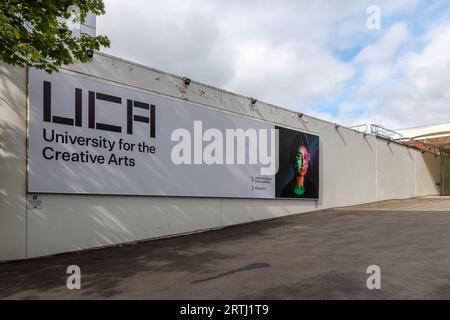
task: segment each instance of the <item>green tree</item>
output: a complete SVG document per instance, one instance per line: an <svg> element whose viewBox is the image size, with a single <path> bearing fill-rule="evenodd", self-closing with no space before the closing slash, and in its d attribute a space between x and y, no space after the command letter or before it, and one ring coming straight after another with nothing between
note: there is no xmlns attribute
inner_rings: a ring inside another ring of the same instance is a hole
<svg viewBox="0 0 450 320"><path fill-rule="evenodd" d="M79 38L75 36L61 17L68 19L72 16L68 8L75 5L78 9L80 22L84 22L88 11L98 16L105 13L104 2L101 0L0 0L0 60L12 65L24 66L31 66L39 69L43 69L50 73L58 70L59 66L70 64L77 60L86 63L89 59L88 50L99 50L101 46L109 47L110 41L106 36L91 36L83 33Z"/></svg>

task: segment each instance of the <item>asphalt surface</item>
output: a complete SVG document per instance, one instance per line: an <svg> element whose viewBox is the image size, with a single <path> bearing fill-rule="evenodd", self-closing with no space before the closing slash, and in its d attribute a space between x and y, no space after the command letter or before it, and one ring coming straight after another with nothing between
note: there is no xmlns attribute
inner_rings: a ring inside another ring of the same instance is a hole
<svg viewBox="0 0 450 320"><path fill-rule="evenodd" d="M111 248L59 255L47 258L0 264L0 299L450 299L450 199L437 197L394 201L302 214L181 237L151 241ZM70 265L78 265L81 269L81 290L68 290L66 268ZM381 268L381 290L369 290L366 285L367 269L372 264Z"/></svg>

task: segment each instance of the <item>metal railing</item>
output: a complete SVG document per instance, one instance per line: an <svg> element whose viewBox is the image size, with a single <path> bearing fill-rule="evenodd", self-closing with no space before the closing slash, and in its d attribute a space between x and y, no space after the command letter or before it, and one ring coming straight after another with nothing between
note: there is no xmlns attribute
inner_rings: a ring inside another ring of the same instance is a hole
<svg viewBox="0 0 450 320"><path fill-rule="evenodd" d="M377 136L387 139L391 140L402 141L404 140L404 136L401 134L395 131L386 128L380 125L372 124L370 126L371 133Z"/></svg>
<svg viewBox="0 0 450 320"><path fill-rule="evenodd" d="M362 124L360 125L356 125L348 128L362 133L367 133L368 131L368 125L366 124Z"/></svg>

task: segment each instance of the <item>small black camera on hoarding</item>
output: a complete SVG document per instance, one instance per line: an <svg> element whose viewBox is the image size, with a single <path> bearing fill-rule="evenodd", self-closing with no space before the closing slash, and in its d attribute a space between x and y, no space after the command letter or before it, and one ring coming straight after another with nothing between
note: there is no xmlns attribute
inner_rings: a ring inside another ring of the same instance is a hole
<svg viewBox="0 0 450 320"><path fill-rule="evenodd" d="M94 55L94 50L90 49L87 50L87 55L89 59L92 59Z"/></svg>

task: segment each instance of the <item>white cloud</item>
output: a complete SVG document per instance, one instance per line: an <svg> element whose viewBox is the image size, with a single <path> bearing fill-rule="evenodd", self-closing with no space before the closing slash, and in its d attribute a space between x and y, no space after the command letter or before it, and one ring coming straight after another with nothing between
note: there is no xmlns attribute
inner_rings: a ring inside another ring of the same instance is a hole
<svg viewBox="0 0 450 320"><path fill-rule="evenodd" d="M379 41L373 44L368 45L358 53L354 60L355 63L362 63L366 62L377 63L385 63L390 61L395 58L396 54L401 46L406 43L410 40L408 29L405 23L397 23L390 27Z"/></svg>
<svg viewBox="0 0 450 320"><path fill-rule="evenodd" d="M394 22L397 14L416 16L421 12L414 12L419 0L379 0L374 4L372 0L308 1L289 0L271 1L267 0L229 1L197 0L184 1L178 0L157 1L139 0L129 1L125 4L118 1L106 0L107 15L98 18L98 32L109 35L113 45L107 52L160 69L272 103L349 125L361 121L382 123L392 127L427 122L436 122L440 119L450 120L449 95L450 70L449 61L450 28L447 24L422 36L417 36L411 32L406 21ZM366 28L366 8L372 4L380 5L382 17L382 31L371 31ZM356 50L362 48L352 62L341 58L336 52L343 50Z"/></svg>
<svg viewBox="0 0 450 320"><path fill-rule="evenodd" d="M398 54L397 50L409 37L407 31L393 31L396 26L392 27L380 41L362 51L355 59L358 63L362 63L363 82L358 88L358 95L354 98L355 103L366 105L364 118L381 123L393 128L405 127L410 125L431 124L450 120L450 58L450 22L431 31L424 37L427 41L422 49L417 51L405 51ZM397 41L386 41L388 37ZM412 41L421 42L420 38ZM392 34L398 34L394 38Z"/></svg>
<svg viewBox="0 0 450 320"><path fill-rule="evenodd" d="M297 106L316 98L322 98L334 95L346 81L350 79L353 73L351 66L344 64L322 49L306 45L286 45L274 47L265 43L255 42L242 45L237 51L236 55L235 72L234 79L228 84L231 90L258 97L263 97L267 100L289 107L296 107L292 103L297 102Z"/></svg>

